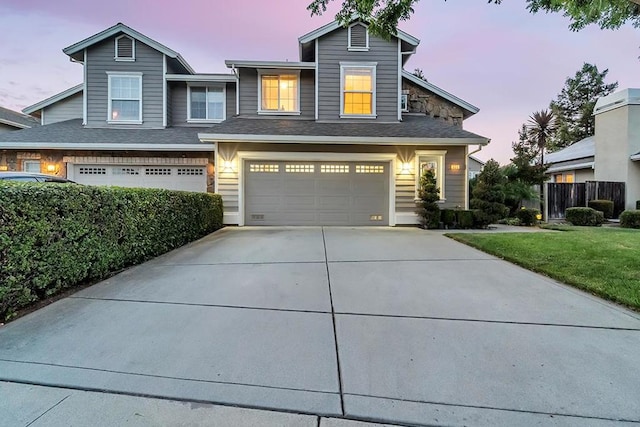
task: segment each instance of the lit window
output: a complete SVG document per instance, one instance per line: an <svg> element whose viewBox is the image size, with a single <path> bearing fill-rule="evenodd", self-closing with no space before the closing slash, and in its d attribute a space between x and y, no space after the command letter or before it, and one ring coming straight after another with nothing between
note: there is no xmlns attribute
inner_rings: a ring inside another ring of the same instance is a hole
<svg viewBox="0 0 640 427"><path fill-rule="evenodd" d="M371 117L375 115L375 66L343 66L341 68L342 79L341 83L342 99L342 115L351 116L364 116Z"/></svg>
<svg viewBox="0 0 640 427"><path fill-rule="evenodd" d="M189 120L224 120L225 112L225 96L223 88L205 87L190 87L190 103Z"/></svg>
<svg viewBox="0 0 640 427"><path fill-rule="evenodd" d="M261 74L260 79L261 84L260 93L260 112L273 113L298 113L299 109L298 74Z"/></svg>
<svg viewBox="0 0 640 427"><path fill-rule="evenodd" d="M418 195L419 180L423 173L428 170L432 170L436 178L436 184L440 191L440 199L445 201L445 167L444 169L446 151L437 151L417 151L415 156L416 162L416 172L415 176L416 194L416 199Z"/></svg>
<svg viewBox="0 0 640 427"><path fill-rule="evenodd" d="M569 183L573 183L574 181L574 175L571 173L565 175L565 181L563 182Z"/></svg>
<svg viewBox="0 0 640 427"><path fill-rule="evenodd" d="M108 75L109 79L109 103L108 120L116 122L142 122L142 100L141 96L142 88L142 75L124 75L112 73Z"/></svg>

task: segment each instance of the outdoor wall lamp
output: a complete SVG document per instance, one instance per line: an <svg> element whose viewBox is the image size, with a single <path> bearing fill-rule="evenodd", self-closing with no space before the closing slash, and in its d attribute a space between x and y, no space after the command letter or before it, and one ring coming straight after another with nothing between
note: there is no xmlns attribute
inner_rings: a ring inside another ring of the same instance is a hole
<svg viewBox="0 0 640 427"><path fill-rule="evenodd" d="M223 171L226 172L233 172L233 164L231 161L227 160L226 159L223 163Z"/></svg>
<svg viewBox="0 0 640 427"><path fill-rule="evenodd" d="M48 173L55 174L59 171L59 169L57 165L53 163L49 163L51 164L47 164L46 169Z"/></svg>
<svg viewBox="0 0 640 427"><path fill-rule="evenodd" d="M411 164L407 162L403 162L405 163L402 163L402 173L405 174L409 174L411 170Z"/></svg>

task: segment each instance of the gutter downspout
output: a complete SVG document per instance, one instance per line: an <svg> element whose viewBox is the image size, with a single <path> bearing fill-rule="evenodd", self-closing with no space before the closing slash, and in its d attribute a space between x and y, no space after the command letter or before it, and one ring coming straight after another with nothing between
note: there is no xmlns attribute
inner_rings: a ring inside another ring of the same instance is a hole
<svg viewBox="0 0 640 427"><path fill-rule="evenodd" d="M483 147L482 145L479 145L478 148L465 156L465 172L467 175L465 181L465 195L466 193L465 202L465 209L467 210L471 207L469 206L470 202L469 181L468 170L469 156L470 156L481 151ZM487 142L490 143L490 140Z"/></svg>

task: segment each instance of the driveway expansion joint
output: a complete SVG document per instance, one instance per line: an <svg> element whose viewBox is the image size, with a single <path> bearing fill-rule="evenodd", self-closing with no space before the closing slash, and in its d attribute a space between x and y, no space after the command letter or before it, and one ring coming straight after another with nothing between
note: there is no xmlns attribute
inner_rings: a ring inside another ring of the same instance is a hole
<svg viewBox="0 0 640 427"><path fill-rule="evenodd" d="M618 331L623 331L640 332L640 327L636 328L604 326L569 324L550 323L530 322L494 320L486 319L477 319L455 318L444 317L424 316L402 315L368 313L346 312L335 312L335 315L348 316L372 317L404 319L427 320L479 323L498 324L532 326L555 327L573 328Z"/></svg>
<svg viewBox="0 0 640 427"><path fill-rule="evenodd" d="M549 412L530 410L497 407L482 405L476 405L433 401L406 399L362 394L345 392L345 396L350 396L379 399L394 401L420 404L441 405L441 406L488 410L501 411L517 413L553 416L558 416L585 419L621 422L636 423L640 423L640 418L635 420L629 419L614 418L583 415L554 412Z"/></svg>
<svg viewBox="0 0 640 427"><path fill-rule="evenodd" d="M25 427L29 427L41 418L59 405L72 395L67 395L55 404L41 414L37 417L28 423Z"/></svg>
<svg viewBox="0 0 640 427"><path fill-rule="evenodd" d="M83 296L70 296L69 299L105 301L132 303L149 304L170 305L187 306L234 309L281 312L300 313L325 314L332 314L328 311L316 310L290 309L284 308L262 307L218 304L192 303L184 302L159 301L149 300L126 299L114 298L91 297Z"/></svg>
<svg viewBox="0 0 640 427"><path fill-rule="evenodd" d="M329 265L324 227L321 228L322 233L323 245L324 250L327 280L331 309L332 320L335 350L340 396L340 400L342 415L345 416L345 408L343 394L343 381L342 377L337 334L336 320L334 304L332 291Z"/></svg>
<svg viewBox="0 0 640 427"><path fill-rule="evenodd" d="M127 375L140 377L164 379L200 383L228 385L257 388L287 391L322 394L338 395L338 392L296 388L244 383L228 381L211 380L192 378L186 378L153 374L120 371L100 368L95 368L42 362L13 360L0 358L0 362L33 365L45 366L68 369L74 369L98 372L121 375ZM21 383L21 381L12 378L0 377L0 381L12 382L17 383ZM33 382L26 382L27 384L51 386L48 384ZM71 387L54 385L54 386L63 388L78 389L84 390L84 388Z"/></svg>

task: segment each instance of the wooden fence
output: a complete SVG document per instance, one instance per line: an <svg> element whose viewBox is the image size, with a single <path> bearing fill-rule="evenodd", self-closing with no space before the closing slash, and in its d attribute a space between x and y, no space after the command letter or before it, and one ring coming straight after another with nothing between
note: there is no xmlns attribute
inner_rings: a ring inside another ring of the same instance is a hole
<svg viewBox="0 0 640 427"><path fill-rule="evenodd" d="M566 209L572 207L586 207L589 201L598 199L611 200L614 202L614 218L618 217L625 207L625 182L588 181L584 183L546 183L547 214L546 218L551 220L556 219L564 219Z"/></svg>

